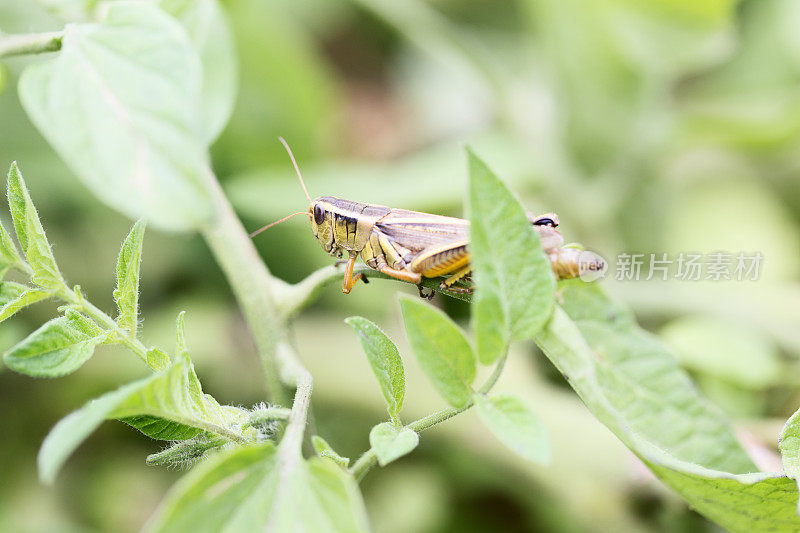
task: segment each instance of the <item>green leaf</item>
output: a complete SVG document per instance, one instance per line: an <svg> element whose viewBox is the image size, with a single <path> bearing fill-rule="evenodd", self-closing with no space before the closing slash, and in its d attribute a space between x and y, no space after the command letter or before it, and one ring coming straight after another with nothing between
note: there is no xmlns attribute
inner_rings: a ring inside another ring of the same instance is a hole
<svg viewBox="0 0 800 533"><path fill-rule="evenodd" d="M138 304L140 273L141 254L145 225L144 221L138 220L135 224L123 242L116 265L117 286L113 293L114 299L118 306L119 314L116 320L120 327L130 332L131 336L136 337L138 322Z"/></svg>
<svg viewBox="0 0 800 533"><path fill-rule="evenodd" d="M14 282L2 281L0 284L0 322L1 322L12 316L20 310L32 304L53 296L51 291L43 290L29 287Z"/></svg>
<svg viewBox="0 0 800 533"><path fill-rule="evenodd" d="M247 412L241 409L221 406L210 396L202 393L191 362L187 356L182 356L168 370L129 384L101 396L59 421L46 437L38 456L39 474L42 481L48 483L52 482L63 463L72 452L106 419L119 419L153 438L168 440L187 439L205 431L240 443L254 437L254 433L242 434L241 425L248 417Z"/></svg>
<svg viewBox="0 0 800 533"><path fill-rule="evenodd" d="M346 469L349 464L349 458L343 457L333 450L333 448L329 445L325 439L317 435L311 437L312 444L316 452L319 457L330 459L341 467Z"/></svg>
<svg viewBox="0 0 800 533"><path fill-rule="evenodd" d="M419 438L418 434L408 427L400 427L390 423L386 422L374 426L370 432L369 437L370 445L375 451L379 465L384 466L409 453L419 444Z"/></svg>
<svg viewBox="0 0 800 533"><path fill-rule="evenodd" d="M474 398L479 417L487 428L502 442L509 448L529 460L545 464L550 461L550 450L545 429L540 419L527 404L515 396L508 394L496 394L489 397L482 394L476 394Z"/></svg>
<svg viewBox="0 0 800 533"><path fill-rule="evenodd" d="M735 531L775 529L794 530L800 528L800 519L796 513L798 493L794 482L777 474L759 472L738 441L731 426L718 410L701 397L675 359L658 339L639 328L628 310L611 301L596 284L587 284L577 279L560 283L563 307L557 307L545 328L536 338L536 342L568 380L589 409L663 481L684 497L694 509L728 529Z"/></svg>
<svg viewBox="0 0 800 533"><path fill-rule="evenodd" d="M405 381L403 363L396 345L391 340L376 324L362 317L348 317L345 322L353 328L360 340L365 353L379 384L384 397L387 403L388 410L393 419L397 417L403 406L405 391Z"/></svg>
<svg viewBox="0 0 800 533"><path fill-rule="evenodd" d="M477 289L473 307L473 321L476 334L478 358L484 364L490 364L506 353L510 341L529 339L538 332L552 312L555 289L555 280L550 262L543 252L539 240L519 202L496 175L472 152L468 151L470 178L469 196L470 216L470 239L475 281Z"/></svg>
<svg viewBox="0 0 800 533"><path fill-rule="evenodd" d="M202 433L202 430L196 427L173 422L157 416L147 415L132 415L134 416L115 417L120 421L125 423L135 428L144 434L154 439L160 440L179 441L192 438Z"/></svg>
<svg viewBox="0 0 800 533"><path fill-rule="evenodd" d="M19 343L3 354L5 365L18 372L37 377L59 377L75 371L93 355L95 346L105 341L108 335L90 319L72 310L68 310L67 315L50 320Z"/></svg>
<svg viewBox="0 0 800 533"><path fill-rule="evenodd" d="M202 72L199 57L183 27L152 2L109 2L106 19L97 24L70 24L65 27L61 51L54 58L29 65L22 74L19 84L20 100L34 124L72 170L95 195L110 206L134 218L144 218L157 227L177 230L198 229L211 218L213 211L209 188L212 179L203 124L201 85Z"/></svg>
<svg viewBox="0 0 800 533"><path fill-rule="evenodd" d="M356 483L352 477L332 461L315 457L306 461L298 456L293 458L289 471L281 471L279 458L280 452L270 443L225 450L200 464L175 485L145 530L152 532L191 531L196 532L241 531L323 531L355 533L369 530L363 502Z"/></svg>
<svg viewBox="0 0 800 533"><path fill-rule="evenodd" d="M0 280L4 277L5 273L8 269L16 267L24 270L24 262L20 256L11 236L2 224L0 224Z"/></svg>
<svg viewBox="0 0 800 533"><path fill-rule="evenodd" d="M788 419L781 432L779 444L784 470L788 477L796 480L800 475L800 409Z"/></svg>
<svg viewBox="0 0 800 533"><path fill-rule="evenodd" d="M459 327L444 313L421 301L403 296L400 301L402 313L408 338L423 370L445 399L454 407L462 407L469 403L473 392L471 386L476 374L475 359L468 341Z"/></svg>
<svg viewBox="0 0 800 533"><path fill-rule="evenodd" d="M161 0L159 6L173 16L183 25L199 54L202 65L202 96L203 130L206 141L210 143L219 135L230 117L236 94L238 64L228 17L217 0Z"/></svg>
<svg viewBox="0 0 800 533"><path fill-rule="evenodd" d="M65 283L53 256L52 251L20 171L15 161L8 172L7 193L10 210L18 239L22 249L33 272L32 281L36 284L46 288L55 289L60 289L64 287Z"/></svg>
<svg viewBox="0 0 800 533"><path fill-rule="evenodd" d="M693 509L728 530L737 532L756 531L797 531L800 527L800 520L797 515L798 492L795 483L784 476L772 473L734 474L707 469L677 461L671 464L660 457L657 462L645 460L645 464L666 484L683 497Z"/></svg>

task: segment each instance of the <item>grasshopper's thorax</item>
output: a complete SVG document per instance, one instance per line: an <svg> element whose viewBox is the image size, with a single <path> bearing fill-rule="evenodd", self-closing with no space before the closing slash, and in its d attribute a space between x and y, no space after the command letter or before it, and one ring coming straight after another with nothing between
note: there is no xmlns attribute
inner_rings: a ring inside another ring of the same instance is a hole
<svg viewBox="0 0 800 533"><path fill-rule="evenodd" d="M361 252L366 245L375 223L389 213L389 207L371 205L332 197L322 197L314 200L310 207L310 222L313 234L327 252L333 254L340 250L357 253Z"/></svg>

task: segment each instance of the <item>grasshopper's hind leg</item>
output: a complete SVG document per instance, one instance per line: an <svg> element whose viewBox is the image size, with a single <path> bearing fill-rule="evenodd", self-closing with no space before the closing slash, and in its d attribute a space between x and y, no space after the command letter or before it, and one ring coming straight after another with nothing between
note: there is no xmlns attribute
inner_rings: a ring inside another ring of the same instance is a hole
<svg viewBox="0 0 800 533"><path fill-rule="evenodd" d="M387 265L379 265L377 270L387 275L400 280L416 284L419 284L422 276L418 273L413 272L406 270L399 270L392 268Z"/></svg>
<svg viewBox="0 0 800 533"><path fill-rule="evenodd" d="M471 273L471 267L469 263L470 255L467 249L467 240L462 240L429 248L421 252L410 264L410 269L415 272L420 272L423 276L431 278L443 276L448 276L440 285L440 289L454 293L465 294L471 293L473 289L466 287L454 287L453 284Z"/></svg>
<svg viewBox="0 0 800 533"><path fill-rule="evenodd" d="M443 281L440 285L440 289L459 294L471 294L473 291L472 287L454 287L453 284L469 275L471 272L471 267L469 264L459 269Z"/></svg>

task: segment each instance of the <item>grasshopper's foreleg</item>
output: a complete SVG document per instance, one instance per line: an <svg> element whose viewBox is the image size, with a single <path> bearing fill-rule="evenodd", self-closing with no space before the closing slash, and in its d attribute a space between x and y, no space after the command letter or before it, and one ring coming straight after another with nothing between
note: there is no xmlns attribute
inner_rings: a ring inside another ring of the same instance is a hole
<svg viewBox="0 0 800 533"><path fill-rule="evenodd" d="M343 293L348 294L357 281L362 278L362 273L357 273L354 277L353 270L357 255L351 252L347 261L345 268L343 284Z"/></svg>

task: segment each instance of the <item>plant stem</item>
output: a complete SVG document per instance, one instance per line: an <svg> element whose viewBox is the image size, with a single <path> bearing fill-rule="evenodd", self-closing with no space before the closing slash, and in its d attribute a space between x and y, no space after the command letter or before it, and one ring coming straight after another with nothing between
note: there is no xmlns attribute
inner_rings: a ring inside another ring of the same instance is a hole
<svg viewBox="0 0 800 533"><path fill-rule="evenodd" d="M159 369L151 365L148 361L147 354L148 350L146 346L140 341L118 325L114 319L90 302L82 298L76 297L75 292L65 286L63 290L57 292L57 296L63 300L78 307L82 312L109 330L113 331L122 343L125 346L135 354L153 370L158 371Z"/></svg>
<svg viewBox="0 0 800 533"><path fill-rule="evenodd" d="M212 435L205 440L191 440L183 441L173 445L166 449L147 456L146 461L146 465L164 465L169 466L190 464L192 462L200 458L207 451L225 445L228 441L227 439L216 435Z"/></svg>
<svg viewBox="0 0 800 533"><path fill-rule="evenodd" d="M261 426L276 420L286 420L290 417L291 411L290 409L281 407L268 407L261 409L257 409L253 411L246 425L249 426Z"/></svg>
<svg viewBox="0 0 800 533"><path fill-rule="evenodd" d="M289 416L285 433L281 441L281 448L285 448L293 452L300 453L303 440L309 405L313 386L313 382L310 373L304 370L302 375L298 378L296 391L290 415Z"/></svg>
<svg viewBox="0 0 800 533"><path fill-rule="evenodd" d="M0 34L0 57L29 54L35 54L60 50L64 33L62 32L51 32L49 33L25 34L12 34L8 35Z"/></svg>
<svg viewBox="0 0 800 533"><path fill-rule="evenodd" d="M124 345L133 352L147 364L147 349L144 344L119 326L111 317L91 303L85 300L80 302L76 302L84 313L115 333ZM157 369L151 366L153 370Z"/></svg>
<svg viewBox="0 0 800 533"><path fill-rule="evenodd" d="M445 421L471 408L474 404L474 400L470 399L464 406L457 408L447 408L428 415L405 426L418 433ZM350 469L350 472L358 482L377 464L377 457L373 448L371 448L363 453ZM487 394L496 383L503 371L507 357L507 354L498 360L496 365L491 375L478 391L479 394Z"/></svg>
<svg viewBox="0 0 800 533"><path fill-rule="evenodd" d="M275 470L277 474L277 484L279 488L268 513L270 519L267 524L266 531L272 531L276 529L272 519L278 514L274 510L296 502L291 502L294 492L290 490L280 490L281 487L286 487L289 481L302 466L302 446L313 384L311 375L298 361L294 352L288 344L280 342L276 351L278 364L283 372L282 377L286 382L292 382L297 386L292 407L284 434L278 449Z"/></svg>
<svg viewBox="0 0 800 533"><path fill-rule="evenodd" d="M277 347L284 334L284 321L277 311L273 298L273 279L268 269L259 256L247 233L224 194L216 179L211 178L210 188L215 200L218 216L215 224L204 231L203 236L226 276L241 307L256 344L264 370L267 397L270 402L285 405L288 400L285 390L279 376L279 370L276 360Z"/></svg>

